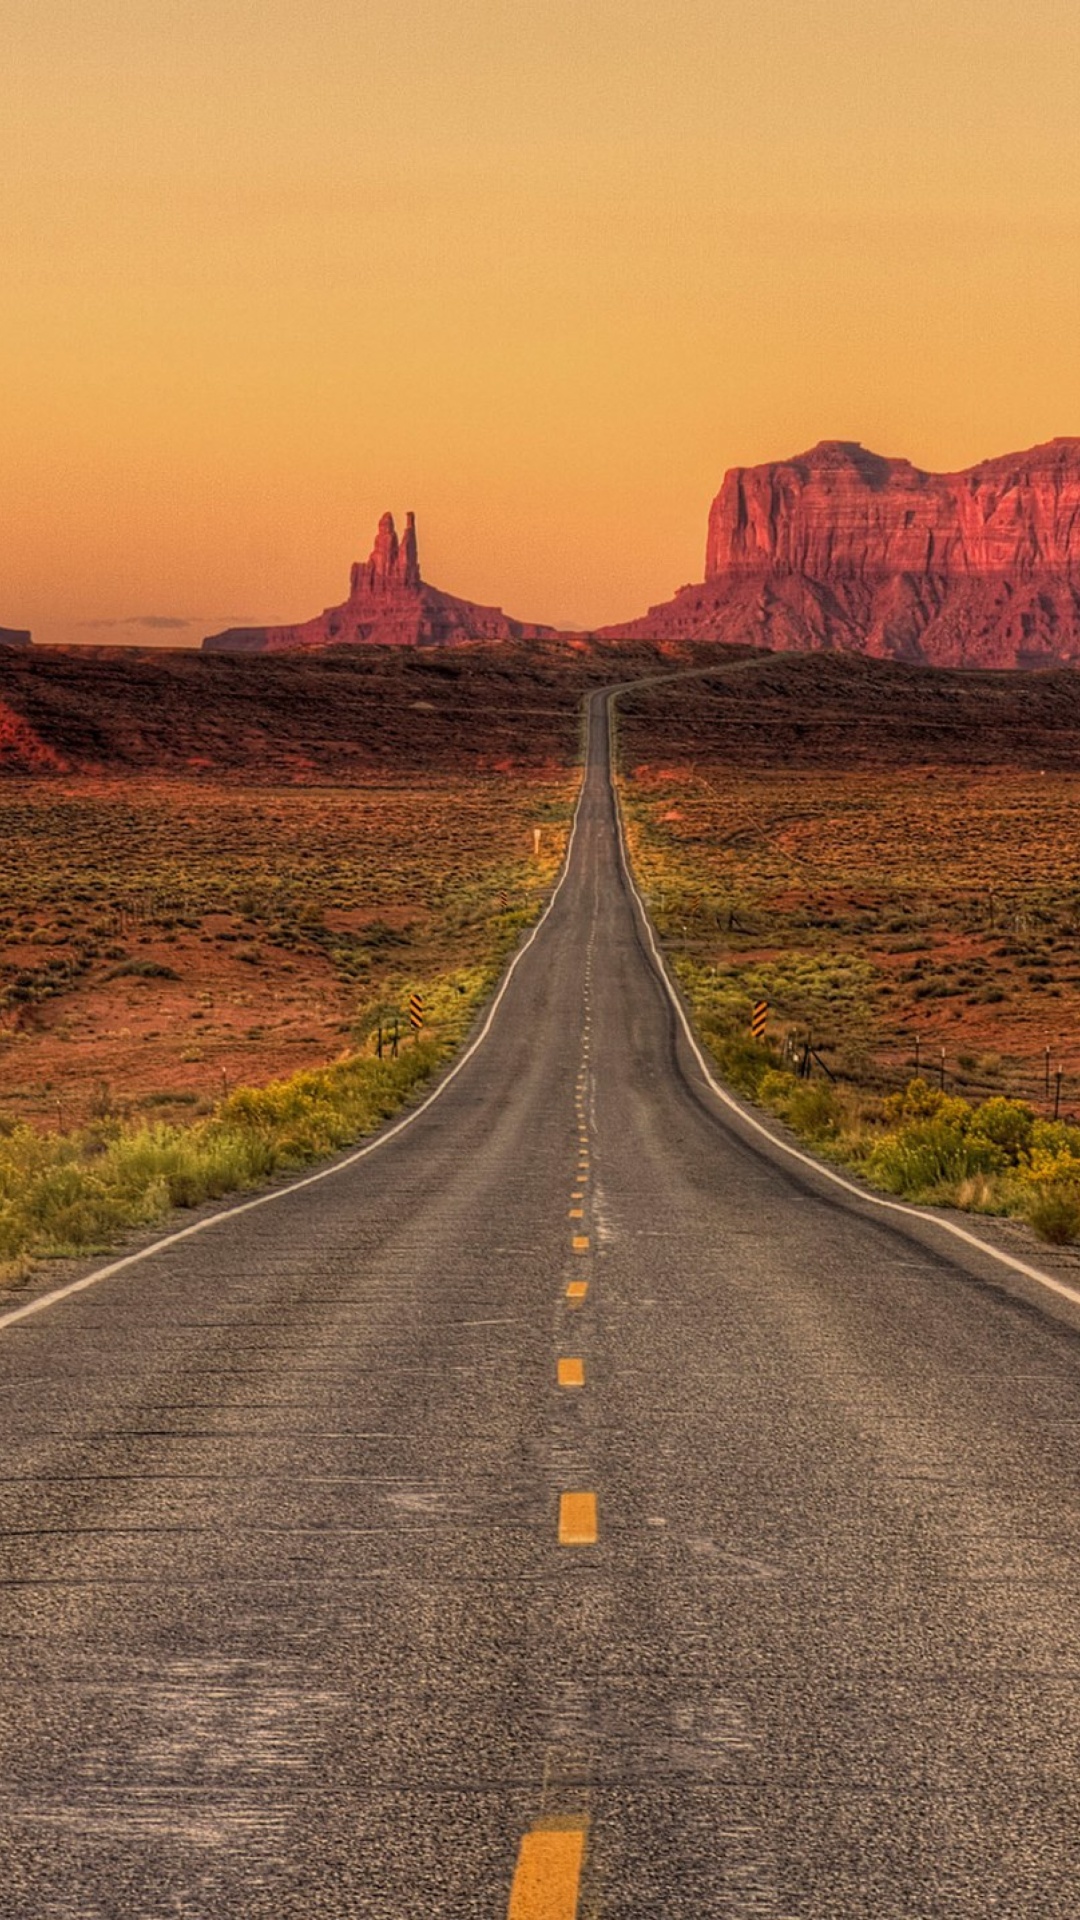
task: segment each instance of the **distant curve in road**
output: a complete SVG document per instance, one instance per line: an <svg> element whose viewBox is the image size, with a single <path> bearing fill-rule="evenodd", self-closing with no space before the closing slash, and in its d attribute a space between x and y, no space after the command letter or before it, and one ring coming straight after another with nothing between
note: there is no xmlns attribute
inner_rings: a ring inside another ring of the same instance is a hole
<svg viewBox="0 0 1080 1920"><path fill-rule="evenodd" d="M923 1920L1076 1915L1080 1636L1077 1625L1080 1348L1075 1333L984 1283L985 1256L912 1217L887 1215L758 1136L714 1097L662 981L620 860L603 700L595 700L577 833L560 893L504 990L486 1037L433 1101L375 1151L219 1220L6 1327L0 1343L0 1914L24 1920L249 1919L657 1920L772 1915L778 1920Z"/></svg>

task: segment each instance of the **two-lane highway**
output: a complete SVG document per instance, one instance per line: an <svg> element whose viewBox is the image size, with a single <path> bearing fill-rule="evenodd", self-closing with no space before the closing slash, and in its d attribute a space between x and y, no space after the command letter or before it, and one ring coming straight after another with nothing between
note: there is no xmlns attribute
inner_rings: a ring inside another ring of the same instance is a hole
<svg viewBox="0 0 1080 1920"><path fill-rule="evenodd" d="M819 1920L1073 1920L1080 1907L1080 1464L1080 1341L1067 1329L980 1283L978 1258L847 1196L755 1138L708 1093L656 972L620 864L602 701L594 701L583 799L564 883L475 1052L432 1104L364 1159L239 1212L31 1315L0 1324L0 1910L3 1920L346 1920L703 1920L704 1915Z"/></svg>

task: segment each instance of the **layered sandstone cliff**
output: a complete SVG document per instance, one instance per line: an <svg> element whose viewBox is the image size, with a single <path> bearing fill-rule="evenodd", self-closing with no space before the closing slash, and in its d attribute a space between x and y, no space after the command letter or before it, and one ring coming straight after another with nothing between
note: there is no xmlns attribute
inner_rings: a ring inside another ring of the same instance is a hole
<svg viewBox="0 0 1080 1920"><path fill-rule="evenodd" d="M639 620L604 630L608 637L714 638L786 649L838 648L936 665L1006 667L1080 661L1080 439L1059 439L1019 454L1004 456L954 474L928 474L905 460L886 459L849 442L828 441L789 461L729 470L710 511L704 583L686 588Z"/></svg>
<svg viewBox="0 0 1080 1920"><path fill-rule="evenodd" d="M258 653L361 644L436 646L477 639L503 641L548 636L555 630L511 619L502 610L461 600L426 584L421 577L414 515L410 511L400 540L391 513L383 514L369 560L352 564L348 599L309 621L289 626L229 629L203 639L202 650Z"/></svg>

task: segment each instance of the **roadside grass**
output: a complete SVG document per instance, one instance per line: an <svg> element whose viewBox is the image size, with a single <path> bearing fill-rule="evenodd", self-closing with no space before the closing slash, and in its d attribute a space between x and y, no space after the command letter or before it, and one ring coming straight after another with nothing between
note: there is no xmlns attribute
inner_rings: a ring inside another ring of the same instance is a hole
<svg viewBox="0 0 1080 1920"><path fill-rule="evenodd" d="M104 1253L129 1229L154 1226L172 1211L258 1187L278 1174L299 1170L358 1142L419 1095L433 1074L452 1058L531 915L519 910L496 917L484 961L431 979L411 977L398 985L423 995L425 1026L418 1034L400 1033L396 1057L391 1057L390 1025L384 1026L383 1058L375 1050L388 1006L400 1006L401 992L358 1009L353 1050L337 1061L259 1086L240 1086L221 1099L210 1114L185 1125L107 1114L91 1126L50 1134L0 1116L0 1280L21 1280L43 1259Z"/></svg>
<svg viewBox="0 0 1080 1920"><path fill-rule="evenodd" d="M722 1001L702 987L702 973L675 960L675 968L704 1041L727 1083L773 1114L821 1156L860 1175L874 1188L917 1203L1025 1219L1041 1238L1060 1245L1080 1238L1080 1125L1040 1118L1029 1103L996 1095L975 1104L914 1077L898 1092L884 1096L849 1081L806 1080L787 1068L776 1045L756 1042L747 1032L751 1001L728 992Z"/></svg>

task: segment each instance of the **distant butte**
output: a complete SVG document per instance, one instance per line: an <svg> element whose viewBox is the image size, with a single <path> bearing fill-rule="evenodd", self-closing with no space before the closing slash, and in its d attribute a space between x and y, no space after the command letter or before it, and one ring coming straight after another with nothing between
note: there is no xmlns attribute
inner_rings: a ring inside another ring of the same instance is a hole
<svg viewBox="0 0 1080 1920"><path fill-rule="evenodd" d="M793 651L838 649L934 666L1004 668L1073 664L1080 661L1080 439L1064 438L948 475L924 472L905 460L883 458L850 441L824 441L795 459L728 471L709 514L705 577L637 620L600 630L605 639L713 640Z"/></svg>
<svg viewBox="0 0 1080 1920"><path fill-rule="evenodd" d="M11 629L0 627L0 646L13 647L29 647L32 643L32 635L29 630Z"/></svg>
<svg viewBox="0 0 1080 1920"><path fill-rule="evenodd" d="M421 577L414 514L409 512L400 541L390 512L382 516L369 560L352 564L348 599L306 622L288 626L232 628L203 639L203 651L259 653L373 644L413 647L439 646L472 640L509 641L553 636L555 629L512 619L501 610L461 600L426 584Z"/></svg>
<svg viewBox="0 0 1080 1920"><path fill-rule="evenodd" d="M828 440L789 460L728 471L710 510L704 579L635 620L598 630L601 640L732 643L788 651L840 650L916 664L951 667L1006 668L1080 664L1080 439L1064 438L955 473L936 475L846 441ZM265 652L371 644L428 647L473 640L504 641L551 637L555 631L443 593L422 581L413 514L399 540L391 514L383 514L370 558L351 567L349 599L301 625L231 629L203 640L205 651Z"/></svg>

